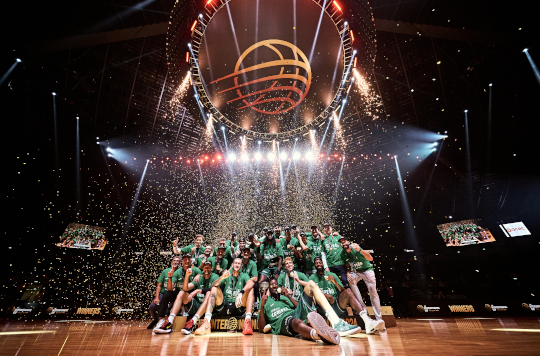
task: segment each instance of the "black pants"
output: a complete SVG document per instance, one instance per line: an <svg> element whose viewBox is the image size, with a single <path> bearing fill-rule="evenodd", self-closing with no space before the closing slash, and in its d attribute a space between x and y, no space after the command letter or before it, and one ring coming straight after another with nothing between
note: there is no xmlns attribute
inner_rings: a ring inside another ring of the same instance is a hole
<svg viewBox="0 0 540 356"><path fill-rule="evenodd" d="M337 275L340 279L344 287L345 288L349 288L349 283L347 279L347 271L345 266L343 265L336 265L338 266L329 267L329 270Z"/></svg>
<svg viewBox="0 0 540 356"><path fill-rule="evenodd" d="M167 291L163 293L163 298L162 298L158 314L159 318L164 318L168 313L169 307L169 303L174 303L178 294L178 292L174 291Z"/></svg>

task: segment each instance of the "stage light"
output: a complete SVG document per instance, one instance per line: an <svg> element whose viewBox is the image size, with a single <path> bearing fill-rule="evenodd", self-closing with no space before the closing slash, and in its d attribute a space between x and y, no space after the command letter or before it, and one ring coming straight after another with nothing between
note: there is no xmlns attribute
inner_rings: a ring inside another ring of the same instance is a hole
<svg viewBox="0 0 540 356"><path fill-rule="evenodd" d="M312 161L314 159L314 155L312 151L307 151L309 152L306 152L305 156L307 160Z"/></svg>
<svg viewBox="0 0 540 356"><path fill-rule="evenodd" d="M21 62L22 62L20 58L17 58L16 61L20 63Z"/></svg>
<svg viewBox="0 0 540 356"><path fill-rule="evenodd" d="M464 110L465 113L469 112L467 111L469 110Z"/></svg>
<svg viewBox="0 0 540 356"><path fill-rule="evenodd" d="M295 141L298 141L298 138L295 138Z"/></svg>
<svg viewBox="0 0 540 356"><path fill-rule="evenodd" d="M346 103L346 99L343 99L342 102L344 105Z"/></svg>
<svg viewBox="0 0 540 356"><path fill-rule="evenodd" d="M221 126L221 130L224 131L225 129L225 127L223 126Z"/></svg>
<svg viewBox="0 0 540 356"><path fill-rule="evenodd" d="M256 152L254 155L255 160L260 161L262 158L262 153L260 152Z"/></svg>
<svg viewBox="0 0 540 356"><path fill-rule="evenodd" d="M335 0L333 2L333 3L340 12L342 12L342 9L341 8Z"/></svg>
<svg viewBox="0 0 540 356"><path fill-rule="evenodd" d="M344 23L344 27L347 27L348 23L346 20Z"/></svg>
<svg viewBox="0 0 540 356"><path fill-rule="evenodd" d="M258 145L261 145L262 143L262 141L258 140Z"/></svg>
<svg viewBox="0 0 540 356"><path fill-rule="evenodd" d="M213 0L208 0L206 4L206 5L210 4Z"/></svg>
<svg viewBox="0 0 540 356"><path fill-rule="evenodd" d="M526 53L527 51L528 53L528 48L525 48L525 50L524 48L522 52ZM16 60L20 62L20 59L18 59Z"/></svg>
<svg viewBox="0 0 540 356"><path fill-rule="evenodd" d="M297 160L301 158L301 156L300 152L296 151L293 154L293 160Z"/></svg>
<svg viewBox="0 0 540 356"><path fill-rule="evenodd" d="M111 157L112 157L112 154L110 153L106 156Z"/></svg>
<svg viewBox="0 0 540 356"><path fill-rule="evenodd" d="M107 147L106 150L108 152L112 152L112 149L109 147Z"/></svg>
<svg viewBox="0 0 540 356"><path fill-rule="evenodd" d="M53 94L51 95L56 96L56 93L54 92L51 93Z"/></svg>
<svg viewBox="0 0 540 356"><path fill-rule="evenodd" d="M189 45L187 46L191 48L191 43L186 44Z"/></svg>
<svg viewBox="0 0 540 356"><path fill-rule="evenodd" d="M435 142L431 145L434 146L438 146L438 142Z"/></svg>
<svg viewBox="0 0 540 356"><path fill-rule="evenodd" d="M193 31L197 23L197 21L196 19L192 25L191 30L192 31Z"/></svg>
<svg viewBox="0 0 540 356"><path fill-rule="evenodd" d="M283 150L280 154L280 159L284 161L285 160L289 157L288 156L286 152L284 151Z"/></svg>
<svg viewBox="0 0 540 356"><path fill-rule="evenodd" d="M491 88L492 84L492 83L490 83L489 85Z"/></svg>
<svg viewBox="0 0 540 356"><path fill-rule="evenodd" d="M357 50L353 50L353 54L354 56L357 52Z"/></svg>
<svg viewBox="0 0 540 356"><path fill-rule="evenodd" d="M245 162L249 161L249 157L247 153L243 153L241 156L241 160Z"/></svg>
<svg viewBox="0 0 540 356"><path fill-rule="evenodd" d="M76 120L79 120L79 117L76 117Z"/></svg>
<svg viewBox="0 0 540 356"><path fill-rule="evenodd" d="M433 148L432 151L433 152L437 150L436 148Z"/></svg>
<svg viewBox="0 0 540 356"><path fill-rule="evenodd" d="M229 160L234 161L236 158L237 157L235 153L229 153L228 158Z"/></svg>
<svg viewBox="0 0 540 356"><path fill-rule="evenodd" d="M269 152L267 155L268 162L269 161L273 161L275 158L275 154L273 152Z"/></svg>
<svg viewBox="0 0 540 356"><path fill-rule="evenodd" d="M203 15L201 14L199 14L199 18L203 18Z"/></svg>

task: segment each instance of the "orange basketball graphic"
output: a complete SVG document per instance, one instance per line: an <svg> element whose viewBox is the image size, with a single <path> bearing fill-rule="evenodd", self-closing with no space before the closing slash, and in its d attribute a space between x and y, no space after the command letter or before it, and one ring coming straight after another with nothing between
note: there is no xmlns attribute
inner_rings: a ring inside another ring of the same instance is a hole
<svg viewBox="0 0 540 356"><path fill-rule="evenodd" d="M218 92L219 94L236 90L237 97L226 102L228 103L242 101L244 105L240 106L237 110L249 108L260 113L269 114L280 114L292 110L304 100L310 88L312 76L311 67L306 56L298 47L284 40L272 39L256 43L243 52L237 62L233 73L213 81L209 84L217 83L226 79L233 78L234 85ZM279 59L260 63L241 69L244 59L259 47L265 47L275 52ZM241 80L246 78L246 74L263 73L267 75L249 80ZM287 48L290 52L291 58L286 57L287 53L283 53ZM275 73L268 73L268 69L273 69ZM269 106L274 103L278 105Z"/></svg>

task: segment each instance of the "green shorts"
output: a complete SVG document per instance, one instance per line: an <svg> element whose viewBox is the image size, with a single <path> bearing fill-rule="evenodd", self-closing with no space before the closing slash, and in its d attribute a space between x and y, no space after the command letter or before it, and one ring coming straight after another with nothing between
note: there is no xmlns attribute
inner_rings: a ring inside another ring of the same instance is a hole
<svg viewBox="0 0 540 356"><path fill-rule="evenodd" d="M300 319L302 322L307 323L307 316L310 312L317 311L313 301L313 298L309 297L306 293L302 293L299 300L296 308L289 314L284 317L281 323L280 332L281 335L290 336L295 336L296 334L291 329L291 323L293 319Z"/></svg>
<svg viewBox="0 0 540 356"><path fill-rule="evenodd" d="M345 311L339 304L339 300L338 302L339 296L339 294L337 298L336 296L334 303L330 304L332 308L338 316L340 316L349 315L345 307ZM326 315L326 313L319 304L318 306L317 304L317 312L322 315Z"/></svg>
<svg viewBox="0 0 540 356"><path fill-rule="evenodd" d="M192 316L196 314L202 303L201 303L195 298L193 298L189 303L185 305L185 312Z"/></svg>
<svg viewBox="0 0 540 356"><path fill-rule="evenodd" d="M276 275L277 273L277 265L275 266L271 266L273 267L268 266L262 269L260 273L261 275L265 275L266 277L270 278Z"/></svg>

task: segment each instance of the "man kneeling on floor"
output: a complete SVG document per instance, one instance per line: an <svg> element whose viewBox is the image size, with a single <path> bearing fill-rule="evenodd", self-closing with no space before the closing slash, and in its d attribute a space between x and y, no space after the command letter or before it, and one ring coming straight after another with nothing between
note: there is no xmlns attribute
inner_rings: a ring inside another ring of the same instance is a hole
<svg viewBox="0 0 540 356"><path fill-rule="evenodd" d="M254 293L253 289L254 283L246 273L241 273L242 263L242 259L236 258L233 262L232 273L227 269L223 274L212 286L210 298L207 303L205 317L204 321L199 328L195 331L194 335L208 335L211 331L211 323L212 313L216 316L242 316L245 312L245 319L242 333L245 335L253 335L253 331L251 325L251 319L254 300Z"/></svg>
<svg viewBox="0 0 540 356"><path fill-rule="evenodd" d="M335 330L326 324L325 319L314 310L316 310L313 299L304 292L301 298L297 301L289 294L287 288L280 288L275 278L271 276L270 281L269 291L266 295L262 296L261 306L258 323L259 327L259 332L263 332L270 328L272 333L276 335L295 336L299 335L303 338L309 340L321 340L325 343L335 345L340 344L340 334ZM309 320L311 327L305 324Z"/></svg>

